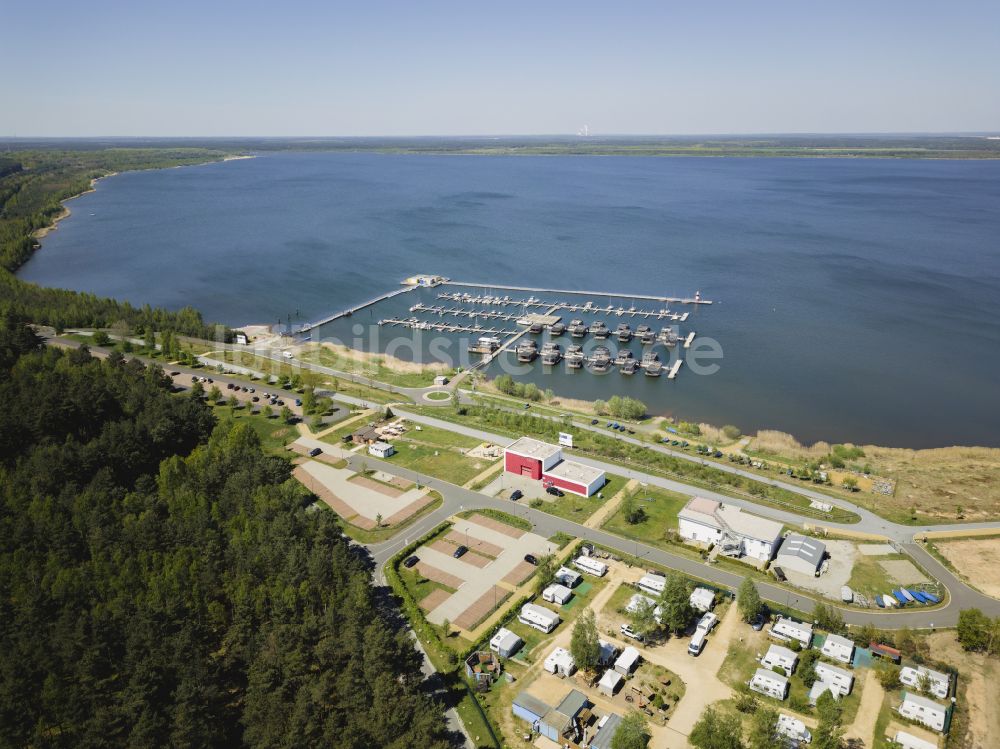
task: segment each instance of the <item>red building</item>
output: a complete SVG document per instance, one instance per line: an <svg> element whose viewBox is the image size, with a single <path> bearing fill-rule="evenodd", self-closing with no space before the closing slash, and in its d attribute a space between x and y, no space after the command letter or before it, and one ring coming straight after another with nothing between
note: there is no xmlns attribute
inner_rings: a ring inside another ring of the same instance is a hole
<svg viewBox="0 0 1000 749"><path fill-rule="evenodd" d="M572 461L563 459L561 447L523 436L507 447L504 454L505 468L507 472L537 480L541 480L545 486L553 486L583 496L590 496L601 488L605 482L605 475L603 470Z"/></svg>

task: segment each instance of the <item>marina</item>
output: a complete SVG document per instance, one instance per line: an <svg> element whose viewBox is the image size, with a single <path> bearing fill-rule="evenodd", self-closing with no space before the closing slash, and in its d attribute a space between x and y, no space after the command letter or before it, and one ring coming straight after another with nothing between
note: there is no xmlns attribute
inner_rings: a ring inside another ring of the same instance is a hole
<svg viewBox="0 0 1000 749"><path fill-rule="evenodd" d="M667 303L702 305L711 305L713 301L701 299L700 290L691 298L648 295L642 294L624 294L602 291L553 289L458 281L443 279L439 284L487 289L498 289L508 291L516 291L534 293L549 293L612 298L628 297L634 299Z"/></svg>
<svg viewBox="0 0 1000 749"><path fill-rule="evenodd" d="M437 298L444 301L507 307L518 306L526 309L532 307L550 307L569 312L584 313L601 313L618 316L640 317L650 319L664 319L676 322L686 322L691 312L676 313L667 308L655 310L637 308L633 305L627 308L621 305L616 306L611 304L604 306L589 302L582 304L577 303L549 301L533 297L521 298L512 298L508 296L474 295L468 293L450 292L437 293ZM443 314L456 314L461 315L478 314L475 310L441 307L436 310Z"/></svg>

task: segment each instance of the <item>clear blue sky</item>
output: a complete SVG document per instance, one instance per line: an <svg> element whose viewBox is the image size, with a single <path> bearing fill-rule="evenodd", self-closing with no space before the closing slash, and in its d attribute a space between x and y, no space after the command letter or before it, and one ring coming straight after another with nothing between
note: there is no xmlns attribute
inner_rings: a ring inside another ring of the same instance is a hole
<svg viewBox="0 0 1000 749"><path fill-rule="evenodd" d="M1000 3L875 0L838 2L608 2L545 0L503 3L358 0L354 2L191 2L5 0L0 6L4 74L0 79L0 136L127 135L372 135L573 133L585 124L599 134L990 131L1000 128Z"/></svg>

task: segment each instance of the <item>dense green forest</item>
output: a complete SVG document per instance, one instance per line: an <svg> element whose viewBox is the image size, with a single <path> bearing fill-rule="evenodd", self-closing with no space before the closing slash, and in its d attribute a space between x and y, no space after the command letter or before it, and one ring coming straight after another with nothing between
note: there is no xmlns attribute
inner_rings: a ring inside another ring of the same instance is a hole
<svg viewBox="0 0 1000 749"><path fill-rule="evenodd" d="M310 496L290 478L288 461L264 453L251 427L218 424L200 398L174 394L162 371L114 355L102 362L83 349L67 353L43 347L31 329L9 315L0 316L0 538L0 746L25 747L232 747L446 747L442 712L422 690L418 656L394 612L374 596L367 563L342 537L331 513L312 509Z"/></svg>
<svg viewBox="0 0 1000 749"><path fill-rule="evenodd" d="M205 338L214 338L214 330L203 321L199 312L189 307L176 312L132 305L88 294L59 289L45 288L15 279L14 272L27 261L38 246L35 232L52 224L62 211L61 201L86 191L93 180L118 171L196 164L219 159L226 155L222 151L190 148L150 149L109 148L77 151L48 150L11 152L0 159L0 310L28 316L34 322L61 328L74 325L101 327L122 323L136 330L168 330Z"/></svg>

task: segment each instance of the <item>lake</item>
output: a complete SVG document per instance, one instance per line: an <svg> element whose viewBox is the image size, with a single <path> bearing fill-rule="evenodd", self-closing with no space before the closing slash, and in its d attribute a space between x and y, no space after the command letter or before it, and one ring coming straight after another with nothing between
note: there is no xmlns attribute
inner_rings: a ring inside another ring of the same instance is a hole
<svg viewBox="0 0 1000 749"><path fill-rule="evenodd" d="M431 156L364 153L278 153L247 160L114 176L69 205L73 211L18 274L25 280L174 308L192 304L208 318L233 325L311 320L397 287L402 277L433 272L466 281L686 297L698 290L715 305L697 310L681 328L718 341L724 353L718 373L702 377L683 367L676 380L547 372L538 363L525 377L568 397L595 398L622 392L645 400L651 411L752 430L774 427L808 441L819 439L917 447L959 444L999 445L1000 399L1000 161L832 159ZM366 310L350 323L374 322L382 310ZM346 324L322 329L323 335L349 336ZM436 295L425 290L416 293L428 304Z"/></svg>

